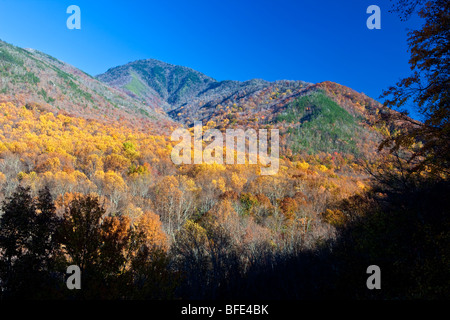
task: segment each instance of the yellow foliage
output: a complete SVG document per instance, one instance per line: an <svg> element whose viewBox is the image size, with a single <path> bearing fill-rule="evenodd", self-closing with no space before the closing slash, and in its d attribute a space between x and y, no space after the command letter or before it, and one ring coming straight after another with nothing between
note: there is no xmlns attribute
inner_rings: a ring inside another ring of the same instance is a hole
<svg viewBox="0 0 450 320"><path fill-rule="evenodd" d="M213 186L218 189L222 192L225 192L226 190L226 183L224 178L222 177L218 178L220 179L213 179L212 182Z"/></svg>
<svg viewBox="0 0 450 320"><path fill-rule="evenodd" d="M241 175L236 174L238 173L233 172L231 178L231 186L233 191L240 192L247 181L247 179Z"/></svg>
<svg viewBox="0 0 450 320"><path fill-rule="evenodd" d="M125 215L130 217L132 220L133 221L143 215L144 213L142 209L138 207L131 203L129 203L125 209L124 212Z"/></svg>
<svg viewBox="0 0 450 320"><path fill-rule="evenodd" d="M206 244L208 241L207 233L205 229L203 227L191 220L187 220L180 231L179 231L177 235L179 241L184 242L196 244L197 246L201 244Z"/></svg>
<svg viewBox="0 0 450 320"><path fill-rule="evenodd" d="M358 180L356 184L359 189L363 190L363 191L368 189L368 186L363 183L364 182L359 181Z"/></svg>
<svg viewBox="0 0 450 320"><path fill-rule="evenodd" d="M207 173L213 174L213 173L225 171L226 169L225 165L222 164L218 164L214 162L214 163L209 164L205 163L200 164L200 171L209 172Z"/></svg>
<svg viewBox="0 0 450 320"><path fill-rule="evenodd" d="M322 215L325 221L330 224L334 226L342 226L347 220L347 218L343 212L339 210L334 210L326 209L326 210Z"/></svg>
<svg viewBox="0 0 450 320"><path fill-rule="evenodd" d="M179 184L183 189L188 191L193 192L199 191L202 189L198 187L197 187L195 182L194 179L181 175L182 176L178 176Z"/></svg>
<svg viewBox="0 0 450 320"><path fill-rule="evenodd" d="M296 163L296 167L299 169L306 171L306 170L310 168L309 167L310 165L306 162L300 162L300 161Z"/></svg>
<svg viewBox="0 0 450 320"><path fill-rule="evenodd" d="M104 176L104 181L106 185L106 189L110 192L114 190L125 191L127 187L126 184L121 175L113 171L108 171Z"/></svg>

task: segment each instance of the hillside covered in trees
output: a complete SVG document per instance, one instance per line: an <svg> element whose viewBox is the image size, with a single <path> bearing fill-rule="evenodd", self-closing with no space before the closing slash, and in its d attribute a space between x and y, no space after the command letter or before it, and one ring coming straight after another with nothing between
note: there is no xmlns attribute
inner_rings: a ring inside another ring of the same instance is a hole
<svg viewBox="0 0 450 320"><path fill-rule="evenodd" d="M0 299L323 299L448 299L450 291L450 238L448 164L448 70L438 75L427 69L431 63L423 53L427 46L418 48L436 29L425 25L425 34L413 34L411 46L416 67L437 77L426 94L420 86L415 98L425 109L426 121L420 123L393 109L401 107L418 74L388 90L385 96L394 96L384 106L362 93L329 81L314 84L301 81L217 81L194 70L154 60L141 60L111 69L96 78L43 53L0 43ZM278 129L280 136L280 166L275 175L262 175L258 164L174 164L170 155L177 141L171 141L171 133L178 128L187 128L192 134L194 121L202 121L203 130L216 129L223 133L228 129ZM420 10L429 26L439 17L448 25L447 3L437 0ZM79 265L83 279L83 290L69 290L66 286L66 270L69 265ZM382 270L382 290L367 290L367 268L377 264Z"/></svg>

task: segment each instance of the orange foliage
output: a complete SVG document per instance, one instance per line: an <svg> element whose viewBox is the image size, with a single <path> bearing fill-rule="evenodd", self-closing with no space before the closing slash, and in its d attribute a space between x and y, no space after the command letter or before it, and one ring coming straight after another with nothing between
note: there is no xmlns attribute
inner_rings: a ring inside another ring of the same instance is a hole
<svg viewBox="0 0 450 320"><path fill-rule="evenodd" d="M136 223L136 230L140 236L143 241L145 245L151 248L156 247L164 250L168 250L168 240L166 235L162 229L162 224L160 220L159 216L152 212L148 211L139 217Z"/></svg>

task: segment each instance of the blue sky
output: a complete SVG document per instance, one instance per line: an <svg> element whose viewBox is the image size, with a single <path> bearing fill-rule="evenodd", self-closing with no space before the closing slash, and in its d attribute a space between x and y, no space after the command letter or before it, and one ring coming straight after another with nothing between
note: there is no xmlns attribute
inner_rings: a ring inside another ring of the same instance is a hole
<svg viewBox="0 0 450 320"><path fill-rule="evenodd" d="M139 59L154 58L170 63L191 67L218 80L246 80L258 77L270 81L283 79L302 80L315 83L327 80L338 82L377 99L384 89L409 73L407 43L407 28L417 28L420 22L414 19L407 22L401 22L396 14L390 13L391 4L389 0L326 0L305 1L297 0L192 0L188 1L170 0L158 1L146 0L111 1L59 0L0 0L0 39L21 47L37 49L75 66L92 75L103 73L109 68ZM367 7L374 4L381 8L381 30L370 30L366 27ZM67 15L66 10L69 5L78 5L81 10L81 30L69 30L66 26Z"/></svg>

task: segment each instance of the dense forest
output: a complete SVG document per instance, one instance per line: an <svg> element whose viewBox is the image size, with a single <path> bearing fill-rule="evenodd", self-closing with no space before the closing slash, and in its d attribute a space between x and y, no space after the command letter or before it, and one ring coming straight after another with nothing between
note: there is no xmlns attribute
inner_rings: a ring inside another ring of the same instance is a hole
<svg viewBox="0 0 450 320"><path fill-rule="evenodd" d="M400 1L395 9L404 20L416 12L425 21L421 29L409 33L412 75L386 90L384 106L364 95L332 82L313 84L297 81L218 82L195 71L150 60L112 69L97 80L70 68L39 52L31 52L0 43L0 254L0 299L159 299L450 299L450 274L449 89L450 3L444 0L422 1ZM249 128L279 129L280 135L280 168L275 175L261 175L259 165L241 164L173 164L170 155L176 142L170 140L170 132L183 126L192 131L193 120L201 120L204 129ZM69 290L66 284L69 265L79 266L82 278L82 290ZM367 268L372 265L380 266L382 290L369 290L367 286ZM425 120L421 122L414 120L402 109L413 102ZM99 107L107 112L101 117L97 112Z"/></svg>

